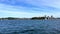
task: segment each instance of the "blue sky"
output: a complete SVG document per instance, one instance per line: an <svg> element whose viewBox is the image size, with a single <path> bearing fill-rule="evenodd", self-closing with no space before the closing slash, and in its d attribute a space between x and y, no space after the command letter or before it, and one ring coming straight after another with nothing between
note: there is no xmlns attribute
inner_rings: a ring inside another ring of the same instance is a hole
<svg viewBox="0 0 60 34"><path fill-rule="evenodd" d="M60 17L60 0L0 0L0 17L28 17L41 16L48 15L46 16L50 15L49 16L53 15L55 17Z"/></svg>

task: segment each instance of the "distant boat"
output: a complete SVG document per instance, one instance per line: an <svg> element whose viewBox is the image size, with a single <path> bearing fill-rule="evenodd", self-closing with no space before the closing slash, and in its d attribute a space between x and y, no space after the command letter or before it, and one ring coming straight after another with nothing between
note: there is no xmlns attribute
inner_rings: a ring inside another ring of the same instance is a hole
<svg viewBox="0 0 60 34"><path fill-rule="evenodd" d="M45 17L45 20L47 20L47 17Z"/></svg>

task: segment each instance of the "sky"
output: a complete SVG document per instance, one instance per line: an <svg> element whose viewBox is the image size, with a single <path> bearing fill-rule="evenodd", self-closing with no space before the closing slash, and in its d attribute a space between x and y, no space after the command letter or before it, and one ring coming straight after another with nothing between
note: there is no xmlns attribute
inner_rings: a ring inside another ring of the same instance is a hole
<svg viewBox="0 0 60 34"><path fill-rule="evenodd" d="M26 17L30 18L31 17L42 16L46 15L49 16L53 15L55 17L60 17L60 0L0 0L0 17L19 17L24 18L22 17L26 18Z"/></svg>

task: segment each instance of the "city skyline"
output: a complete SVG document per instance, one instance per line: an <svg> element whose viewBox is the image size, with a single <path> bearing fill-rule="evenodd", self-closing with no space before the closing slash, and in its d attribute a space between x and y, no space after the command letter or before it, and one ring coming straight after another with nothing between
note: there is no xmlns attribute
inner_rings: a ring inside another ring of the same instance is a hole
<svg viewBox="0 0 60 34"><path fill-rule="evenodd" d="M42 16L46 15L49 16L53 15L55 17L60 17L60 0L0 0L0 17L29 17Z"/></svg>

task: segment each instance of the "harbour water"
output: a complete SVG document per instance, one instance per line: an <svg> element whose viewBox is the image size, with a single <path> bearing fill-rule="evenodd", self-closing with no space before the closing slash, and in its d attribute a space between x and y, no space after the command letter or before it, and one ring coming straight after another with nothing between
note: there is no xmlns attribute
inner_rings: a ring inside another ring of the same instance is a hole
<svg viewBox="0 0 60 34"><path fill-rule="evenodd" d="M3 20L1 21L0 19L0 34L60 34L60 20Z"/></svg>

